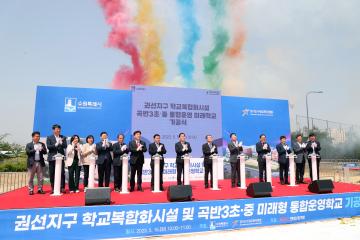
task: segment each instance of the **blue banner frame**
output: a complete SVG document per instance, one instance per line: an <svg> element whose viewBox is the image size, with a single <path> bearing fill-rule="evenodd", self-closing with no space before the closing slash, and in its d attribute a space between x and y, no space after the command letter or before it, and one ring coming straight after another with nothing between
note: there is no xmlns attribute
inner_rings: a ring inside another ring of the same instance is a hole
<svg viewBox="0 0 360 240"><path fill-rule="evenodd" d="M98 206L36 209L6 210L0 211L0 220L1 224L0 239L77 239L81 238L94 239L150 236L219 230L233 229L310 221L332 218L356 216L360 215L360 192L329 194L265 198L258 198L211 201L125 205Z"/></svg>

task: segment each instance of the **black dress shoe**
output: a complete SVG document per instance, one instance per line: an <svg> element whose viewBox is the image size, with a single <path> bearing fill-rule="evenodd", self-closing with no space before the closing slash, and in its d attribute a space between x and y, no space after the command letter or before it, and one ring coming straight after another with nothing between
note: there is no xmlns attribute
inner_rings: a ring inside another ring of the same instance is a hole
<svg viewBox="0 0 360 240"><path fill-rule="evenodd" d="M207 185L205 185L205 189L209 188L209 186Z"/></svg>
<svg viewBox="0 0 360 240"><path fill-rule="evenodd" d="M41 189L40 189L36 192L39 194L45 194L45 192Z"/></svg>
<svg viewBox="0 0 360 240"><path fill-rule="evenodd" d="M143 190L141 186L139 186L138 185L137 190L143 192Z"/></svg>
<svg viewBox="0 0 360 240"><path fill-rule="evenodd" d="M130 192L133 192L134 191L134 187L131 187L130 190Z"/></svg>
<svg viewBox="0 0 360 240"><path fill-rule="evenodd" d="M231 187L234 188L235 188L235 184L232 184Z"/></svg>
<svg viewBox="0 0 360 240"><path fill-rule="evenodd" d="M237 187L240 187L242 185L239 183L238 182Z"/></svg>
<svg viewBox="0 0 360 240"><path fill-rule="evenodd" d="M280 182L281 185L284 185L284 181L282 179Z"/></svg>
<svg viewBox="0 0 360 240"><path fill-rule="evenodd" d="M61 193L65 194L66 192L66 190L65 189L61 189Z"/></svg>
<svg viewBox="0 0 360 240"><path fill-rule="evenodd" d="M285 184L287 185L291 184L287 181L285 181Z"/></svg>
<svg viewBox="0 0 360 240"><path fill-rule="evenodd" d="M33 191L29 191L29 195L33 195L35 193Z"/></svg>
<svg viewBox="0 0 360 240"><path fill-rule="evenodd" d="M164 187L162 186L160 186L160 191L164 191Z"/></svg>

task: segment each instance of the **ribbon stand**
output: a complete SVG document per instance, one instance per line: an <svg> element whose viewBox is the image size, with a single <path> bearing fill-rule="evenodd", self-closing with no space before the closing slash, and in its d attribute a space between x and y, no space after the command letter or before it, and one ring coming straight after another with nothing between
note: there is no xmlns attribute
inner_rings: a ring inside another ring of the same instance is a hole
<svg viewBox="0 0 360 240"><path fill-rule="evenodd" d="M213 188L212 186L211 190L220 190L218 186L218 156L217 154L213 154L209 157L212 159L212 171L211 175L212 173L213 183Z"/></svg>
<svg viewBox="0 0 360 240"><path fill-rule="evenodd" d="M270 183L272 186L272 180L271 165L272 164L271 161L272 157L271 153L267 153L269 154L266 154L266 181Z"/></svg>
<svg viewBox="0 0 360 240"><path fill-rule="evenodd" d="M190 185L190 155L188 154L183 155L182 157L184 161L184 185Z"/></svg>
<svg viewBox="0 0 360 240"><path fill-rule="evenodd" d="M311 158L312 174L312 181L315 181L319 179L319 176L317 174L317 158L321 157L320 156L316 154L315 155L315 151L314 153L309 155Z"/></svg>
<svg viewBox="0 0 360 240"><path fill-rule="evenodd" d="M59 153L54 156L56 162L55 163L55 168L54 185L54 191L52 195L50 196L60 196L62 195L60 191L61 185L61 173L62 165L64 157L65 156Z"/></svg>
<svg viewBox="0 0 360 240"><path fill-rule="evenodd" d="M121 157L122 163L122 183L121 190L120 194L129 194L128 187L128 156L127 154L123 154Z"/></svg>
<svg viewBox="0 0 360 240"><path fill-rule="evenodd" d="M152 192L156 193L161 192L160 189L160 163L161 155L157 154L156 154L152 157L154 161L154 190Z"/></svg>
<svg viewBox="0 0 360 240"><path fill-rule="evenodd" d="M297 156L295 154L291 153L287 155L287 158L289 158L289 162L290 176L290 184L287 186L297 186L296 183L295 166L295 158L297 158Z"/></svg>
<svg viewBox="0 0 360 240"><path fill-rule="evenodd" d="M246 185L246 172L245 161L247 156L244 154L242 153L237 156L237 157L240 162L240 187L238 188L242 189L246 189L247 188Z"/></svg>
<svg viewBox="0 0 360 240"><path fill-rule="evenodd" d="M94 154L90 154L92 155L89 158L90 162L89 169L89 175L88 188L94 188L95 186L95 163L96 159Z"/></svg>

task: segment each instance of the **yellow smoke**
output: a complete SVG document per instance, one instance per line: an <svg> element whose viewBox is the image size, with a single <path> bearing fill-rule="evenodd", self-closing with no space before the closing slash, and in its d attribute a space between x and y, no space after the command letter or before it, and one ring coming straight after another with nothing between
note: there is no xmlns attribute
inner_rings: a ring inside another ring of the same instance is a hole
<svg viewBox="0 0 360 240"><path fill-rule="evenodd" d="M166 71L166 67L163 58L161 50L159 33L158 32L157 22L153 15L152 1L148 0L138 0L138 14L135 19L135 20L141 29L140 34L140 39L139 43L140 47L140 56L143 64L145 75L145 79L144 81L146 85L163 85Z"/></svg>

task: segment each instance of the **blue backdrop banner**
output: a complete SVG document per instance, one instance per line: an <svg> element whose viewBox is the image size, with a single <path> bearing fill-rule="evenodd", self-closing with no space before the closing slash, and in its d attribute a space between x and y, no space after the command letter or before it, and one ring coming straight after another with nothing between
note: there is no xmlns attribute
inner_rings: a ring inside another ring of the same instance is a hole
<svg viewBox="0 0 360 240"><path fill-rule="evenodd" d="M69 136L76 134L83 138L90 134L94 134L95 140L99 139L100 132L107 131L110 139L115 140L118 133L124 133L129 137L131 126L131 92L123 90L96 89L82 88L52 87L38 86L36 97L34 124L34 130L39 130L43 136L50 135L52 131L51 126L55 123L62 125L62 132L65 136Z"/></svg>
<svg viewBox="0 0 360 240"><path fill-rule="evenodd" d="M40 130L43 136L51 134L51 126L55 123L62 124L63 135L70 136L76 133L82 137L93 134L97 139L101 131L107 131L111 140L115 140L117 133L125 133L127 140L130 140L132 130L139 129L144 133L144 137L147 142L151 142L153 134L160 133L168 151L167 157L174 157L174 145L178 138L179 132L185 132L188 136L188 141L192 144L194 157L201 157L201 144L205 142L205 135L211 133L219 146L229 141L229 134L234 131L242 142L250 148L254 147L261 133L265 133L271 146L275 147L280 135L286 135L290 138L290 125L288 104L287 100L235 97L221 96L219 91L204 90L200 89L155 87L143 86L134 86L131 91L123 90L53 87L38 86L37 90L34 123L34 130Z"/></svg>
<svg viewBox="0 0 360 240"><path fill-rule="evenodd" d="M134 86L132 90L132 130L141 130L143 134L144 139L149 142L153 142L153 135L156 133L160 134L161 140L167 148L167 157L176 157L174 144L178 141L178 134L183 131L187 136L187 141L191 144L192 150L191 155L195 157L202 157L202 145L205 141L205 135L212 134L214 139L221 139L221 125L221 96L219 91L214 91L199 89L140 86Z"/></svg>
<svg viewBox="0 0 360 240"><path fill-rule="evenodd" d="M243 141L243 144L250 147L255 148L255 144L259 141L259 134L266 134L268 143L273 147L279 142L279 137L282 135L286 135L289 143L291 139L290 136L290 124L288 102L287 100L270 99L235 97L222 96L222 126L224 139L227 143L230 139L228 135L232 132L237 133L239 141Z"/></svg>

